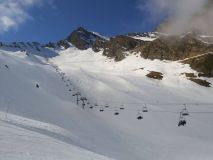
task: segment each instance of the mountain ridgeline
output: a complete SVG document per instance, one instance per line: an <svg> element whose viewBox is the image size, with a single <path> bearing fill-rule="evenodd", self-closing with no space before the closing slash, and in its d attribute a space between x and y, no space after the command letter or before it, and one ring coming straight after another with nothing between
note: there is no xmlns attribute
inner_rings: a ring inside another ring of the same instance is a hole
<svg viewBox="0 0 213 160"><path fill-rule="evenodd" d="M127 51L133 54L140 53L140 56L146 59L154 59L174 61L180 61L184 63L190 64L192 68L201 74L198 74L207 77L213 77L213 37L209 36L204 36L195 32L189 32L183 35L178 36L176 35L168 35L156 32L144 33L130 33L126 35L120 35L112 37L108 39L93 32L90 32L85 29L81 27L76 30L72 32L65 42L70 43L76 47L81 50L92 48L96 52L103 51L103 55L112 58L116 61L122 61L127 55ZM64 47L66 48L70 45L66 45Z"/></svg>
<svg viewBox="0 0 213 160"><path fill-rule="evenodd" d="M18 49L25 49L29 47L36 49L38 53L45 49L62 49L66 49L73 46L81 50L85 50L89 48L92 48L94 52L103 51L103 55L113 59L116 61L120 61L124 59L130 53L135 54L139 54L142 58L154 60L154 59L174 61L179 61L183 63L189 64L194 70L198 71L200 76L207 77L213 77L213 36L205 36L199 33L195 32L189 32L185 34L180 36L163 34L158 32L138 33L131 33L124 35L120 35L112 37L109 39L94 32L87 31L86 29L80 27L75 30L66 38L55 43L51 42L47 44L43 45L35 42L32 43L14 42L12 44L6 45ZM54 54L51 50L50 55L44 55L48 57L56 56L58 54ZM1 47L6 46L2 42L0 45Z"/></svg>

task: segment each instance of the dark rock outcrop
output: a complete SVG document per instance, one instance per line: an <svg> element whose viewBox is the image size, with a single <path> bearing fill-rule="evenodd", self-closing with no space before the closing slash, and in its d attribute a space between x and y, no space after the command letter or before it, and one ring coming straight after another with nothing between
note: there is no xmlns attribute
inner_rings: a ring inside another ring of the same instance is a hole
<svg viewBox="0 0 213 160"><path fill-rule="evenodd" d="M211 83L210 83L205 80L194 78L189 78L190 81L191 79L191 81L196 83L202 86L207 87L211 87Z"/></svg>
<svg viewBox="0 0 213 160"><path fill-rule="evenodd" d="M213 53L206 53L208 54L204 54L193 58L190 58L186 60L182 61L182 62L190 65L192 69L196 70L196 71L200 72L199 75L199 76L208 77L213 77Z"/></svg>
<svg viewBox="0 0 213 160"><path fill-rule="evenodd" d="M108 57L116 59L114 60L116 61L120 61L124 59L125 57L125 53L126 51L130 51L141 45L143 45L145 42L131 38L131 37L120 35L121 36L117 36L110 39L110 41L106 42L104 47L105 47L103 54L104 55Z"/></svg>
<svg viewBox="0 0 213 160"><path fill-rule="evenodd" d="M106 47L106 45L108 41L104 39L97 38L93 43L92 46L93 51L98 52L105 49Z"/></svg>
<svg viewBox="0 0 213 160"><path fill-rule="evenodd" d="M69 48L70 47L71 47L70 43L65 40L61 40L57 42L57 46L59 47L63 47L65 49Z"/></svg>
<svg viewBox="0 0 213 160"><path fill-rule="evenodd" d="M100 41L106 41L105 39L98 35L92 32L87 31L87 30L82 27L80 27L78 28L70 34L66 40L72 44L77 48L81 50L85 50L89 48L92 48L94 43L96 42L96 47L99 40ZM98 50L97 48L96 52Z"/></svg>
<svg viewBox="0 0 213 160"><path fill-rule="evenodd" d="M180 60L202 54L213 51L213 45L211 44L205 43L203 42L199 39L192 33L193 34L188 34L182 37L178 36L162 36L159 38L151 42L146 44L145 46L141 46L137 48L136 49L137 52L141 52L141 56L144 58L149 59L171 60L173 61Z"/></svg>
<svg viewBox="0 0 213 160"><path fill-rule="evenodd" d="M148 77L153 79L162 80L163 78L163 74L161 72L151 71L150 72L150 73L146 75Z"/></svg>

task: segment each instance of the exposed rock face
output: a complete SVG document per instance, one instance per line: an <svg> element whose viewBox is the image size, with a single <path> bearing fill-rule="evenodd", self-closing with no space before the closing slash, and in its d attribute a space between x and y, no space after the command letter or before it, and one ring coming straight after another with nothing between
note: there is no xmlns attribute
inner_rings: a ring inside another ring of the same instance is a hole
<svg viewBox="0 0 213 160"><path fill-rule="evenodd" d="M151 71L150 72L150 73L146 75L148 77L153 79L162 80L163 78L163 74L161 72Z"/></svg>
<svg viewBox="0 0 213 160"><path fill-rule="evenodd" d="M199 75L199 76L208 77L213 77L213 53L209 53L202 55L182 61L182 62L190 65L192 69L196 70L196 71L200 72Z"/></svg>
<svg viewBox="0 0 213 160"><path fill-rule="evenodd" d="M106 44L108 41L104 39L97 38L93 43L92 47L93 51L98 52L104 49L105 47L106 49Z"/></svg>
<svg viewBox="0 0 213 160"><path fill-rule="evenodd" d="M197 76L193 73L183 73L180 75L184 75L188 78L196 78Z"/></svg>
<svg viewBox="0 0 213 160"><path fill-rule="evenodd" d="M94 43L98 40L101 41L105 41L105 39L94 33L90 32L85 29L81 27L79 27L79 28L71 33L66 40L71 43L77 48L81 50L85 50L92 47Z"/></svg>
<svg viewBox="0 0 213 160"><path fill-rule="evenodd" d="M70 47L71 47L71 45L68 41L64 40L61 40L57 42L57 46L60 47L62 47L66 49Z"/></svg>
<svg viewBox="0 0 213 160"><path fill-rule="evenodd" d="M191 57L199 55L205 53L213 51L213 45L205 43L200 40L192 33L193 34L188 34L182 37L176 36L162 36L154 41L151 42L146 44L145 46L141 46L137 48L136 49L137 52L141 52L141 56L144 58L149 59L171 60L180 60Z"/></svg>
<svg viewBox="0 0 213 160"><path fill-rule="evenodd" d="M202 86L207 87L211 87L211 83L210 83L205 80L193 78L190 78L188 79Z"/></svg>
<svg viewBox="0 0 213 160"><path fill-rule="evenodd" d="M138 46L143 45L144 42L142 41L131 38L130 37L121 35L122 36L117 36L113 38L110 39L104 46L105 48L103 54L106 56L113 58L115 58L115 61L120 61L125 58L125 53L126 51L130 51L134 49Z"/></svg>

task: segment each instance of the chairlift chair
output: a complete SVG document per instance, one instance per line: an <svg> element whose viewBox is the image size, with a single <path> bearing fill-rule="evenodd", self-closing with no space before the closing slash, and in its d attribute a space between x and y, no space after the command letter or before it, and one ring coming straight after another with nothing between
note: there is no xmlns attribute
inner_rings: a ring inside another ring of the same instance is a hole
<svg viewBox="0 0 213 160"><path fill-rule="evenodd" d="M102 106L99 111L102 112L104 112L104 108Z"/></svg>
<svg viewBox="0 0 213 160"><path fill-rule="evenodd" d="M146 105L144 106L142 111L145 113L146 112L148 112L148 109Z"/></svg>
<svg viewBox="0 0 213 160"><path fill-rule="evenodd" d="M114 115L119 115L119 113L117 109L116 108Z"/></svg>
<svg viewBox="0 0 213 160"><path fill-rule="evenodd" d="M188 116L189 114L188 109L187 111L186 105L183 106L185 106L182 110L182 116Z"/></svg>
<svg viewBox="0 0 213 160"><path fill-rule="evenodd" d="M40 88L39 84L37 82L36 87L36 88Z"/></svg>
<svg viewBox="0 0 213 160"><path fill-rule="evenodd" d="M138 116L137 118L138 120L142 120L144 118L142 116Z"/></svg>
<svg viewBox="0 0 213 160"><path fill-rule="evenodd" d="M98 111L103 112L104 112L104 109L101 109Z"/></svg>
<svg viewBox="0 0 213 160"><path fill-rule="evenodd" d="M120 108L120 110L124 110L125 109L123 103Z"/></svg>
<svg viewBox="0 0 213 160"><path fill-rule="evenodd" d="M186 121L184 117L183 118L183 114L184 113L180 112L180 116L178 124L178 127L183 126L187 125L186 124Z"/></svg>
<svg viewBox="0 0 213 160"><path fill-rule="evenodd" d="M124 110L125 108L124 107L120 107L120 110Z"/></svg>
<svg viewBox="0 0 213 160"><path fill-rule="evenodd" d="M142 113L139 109L137 119L140 120L144 119L143 118Z"/></svg>

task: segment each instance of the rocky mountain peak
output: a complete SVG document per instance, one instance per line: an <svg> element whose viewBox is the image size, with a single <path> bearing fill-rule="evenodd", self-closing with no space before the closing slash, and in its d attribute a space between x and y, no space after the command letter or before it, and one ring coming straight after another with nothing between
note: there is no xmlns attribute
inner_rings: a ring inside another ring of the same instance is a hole
<svg viewBox="0 0 213 160"><path fill-rule="evenodd" d="M85 28L81 27L80 27L75 30L68 36L66 40L72 44L77 48L81 50L84 50L92 47L94 43L98 40L101 41L106 41L106 39L105 39L101 36L93 32L87 31Z"/></svg>

